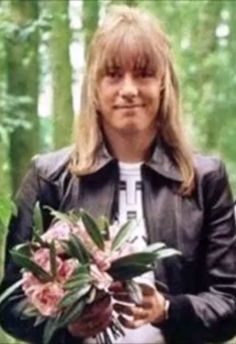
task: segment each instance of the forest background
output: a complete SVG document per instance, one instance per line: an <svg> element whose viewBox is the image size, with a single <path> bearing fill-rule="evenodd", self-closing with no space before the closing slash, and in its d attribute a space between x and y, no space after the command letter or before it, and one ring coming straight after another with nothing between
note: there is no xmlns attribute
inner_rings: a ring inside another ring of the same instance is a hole
<svg viewBox="0 0 236 344"><path fill-rule="evenodd" d="M92 34L109 5L125 3L131 6L136 6L149 10L160 19L167 31L172 45L181 86L186 127L197 150L218 155L225 161L233 190L236 195L236 122L235 118L236 100L236 0L78 0L0 0L0 245L1 259L0 264L2 272L4 244L8 219L12 208L11 198L16 191L34 154L51 150L70 144L72 137L72 123L79 107L80 82L83 73L86 50ZM20 343L0 331L0 344Z"/></svg>

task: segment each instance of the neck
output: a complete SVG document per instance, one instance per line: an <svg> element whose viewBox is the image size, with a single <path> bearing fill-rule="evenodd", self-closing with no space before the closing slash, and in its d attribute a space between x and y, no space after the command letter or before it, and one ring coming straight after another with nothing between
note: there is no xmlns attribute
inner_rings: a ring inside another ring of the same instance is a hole
<svg viewBox="0 0 236 344"><path fill-rule="evenodd" d="M116 132L111 133L106 131L105 133L108 143L113 155L120 161L129 163L133 163L147 160L149 158L151 146L156 136L156 130L148 134L146 133L138 133L137 135L129 134L124 135Z"/></svg>

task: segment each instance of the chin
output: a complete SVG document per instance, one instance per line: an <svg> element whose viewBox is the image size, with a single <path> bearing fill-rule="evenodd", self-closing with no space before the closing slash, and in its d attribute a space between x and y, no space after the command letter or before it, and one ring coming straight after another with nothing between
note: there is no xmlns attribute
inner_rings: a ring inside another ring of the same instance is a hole
<svg viewBox="0 0 236 344"><path fill-rule="evenodd" d="M143 131L138 127L136 126L138 125L131 124L129 125L127 125L121 128L119 128L119 132L124 135L135 135Z"/></svg>

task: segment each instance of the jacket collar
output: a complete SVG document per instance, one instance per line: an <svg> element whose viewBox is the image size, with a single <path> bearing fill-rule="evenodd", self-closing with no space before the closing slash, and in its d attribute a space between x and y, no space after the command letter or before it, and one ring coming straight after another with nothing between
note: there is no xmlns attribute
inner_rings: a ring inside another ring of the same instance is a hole
<svg viewBox="0 0 236 344"><path fill-rule="evenodd" d="M183 180L182 176L178 168L174 163L167 153L165 149L161 143L160 142L156 142L150 160L144 164L148 166L157 173L164 177L175 181L182 182Z"/></svg>
<svg viewBox="0 0 236 344"><path fill-rule="evenodd" d="M167 154L163 146L160 142L155 142L152 154L150 159L144 164L160 175L164 177L182 183L183 179L178 168L170 158ZM111 162L116 160L109 152L105 144L102 144L97 154L97 160L95 173L100 170Z"/></svg>

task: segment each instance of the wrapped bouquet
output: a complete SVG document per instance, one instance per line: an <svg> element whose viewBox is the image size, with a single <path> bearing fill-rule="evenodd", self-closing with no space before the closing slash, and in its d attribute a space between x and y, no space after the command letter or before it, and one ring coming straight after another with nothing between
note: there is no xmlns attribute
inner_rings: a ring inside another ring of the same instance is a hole
<svg viewBox="0 0 236 344"><path fill-rule="evenodd" d="M124 282L132 300L138 304L140 297L139 285L135 282L134 278L152 270L159 260L179 252L166 246L159 242L148 246L141 250L137 250L131 239L135 230L135 222L128 222L121 226L116 223L110 225L105 217L95 219L83 209L77 215L73 212L66 214L50 209L55 220L45 234L40 235L35 231L32 241L18 245L11 250L13 261L21 268L22 278L1 295L0 302L11 296L15 290L21 287L22 297L16 306L22 317L35 319L34 326L44 323L43 344L49 344L56 330L66 327L80 316L86 306L95 301L103 294L110 294L109 288L114 281L120 281ZM97 341L106 344L111 343L110 334L115 338L123 334L123 329L114 311L109 327L97 336Z"/></svg>

